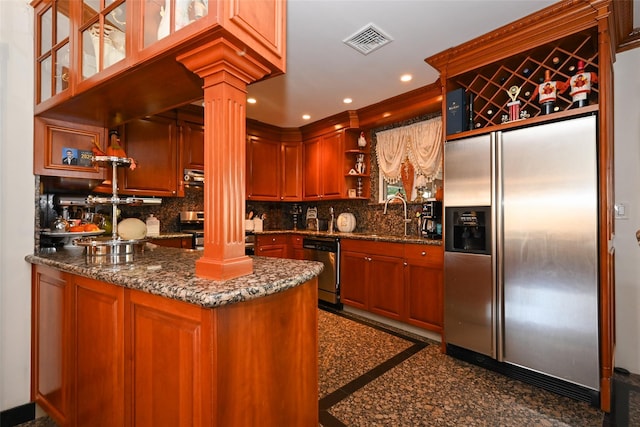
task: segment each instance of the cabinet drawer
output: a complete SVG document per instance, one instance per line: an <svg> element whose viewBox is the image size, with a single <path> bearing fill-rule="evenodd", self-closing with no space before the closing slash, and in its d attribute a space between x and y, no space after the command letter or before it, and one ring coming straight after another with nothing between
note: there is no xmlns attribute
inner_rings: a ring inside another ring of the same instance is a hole
<svg viewBox="0 0 640 427"><path fill-rule="evenodd" d="M427 262L443 263L444 254L444 250L442 246L431 245L409 244L405 244L404 249L404 254L405 258L415 260L423 260Z"/></svg>
<svg viewBox="0 0 640 427"><path fill-rule="evenodd" d="M287 245L288 241L288 234L278 234L276 235L256 235L257 245Z"/></svg>
<svg viewBox="0 0 640 427"><path fill-rule="evenodd" d="M402 243L395 243L353 239L354 240L347 239L341 240L341 249L349 251L366 253L373 255L388 255L397 254L399 258L402 251Z"/></svg>

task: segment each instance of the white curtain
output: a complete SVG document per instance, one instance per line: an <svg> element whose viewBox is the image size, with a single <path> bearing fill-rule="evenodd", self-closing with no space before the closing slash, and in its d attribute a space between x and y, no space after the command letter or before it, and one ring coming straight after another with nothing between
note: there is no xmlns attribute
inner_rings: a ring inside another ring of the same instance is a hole
<svg viewBox="0 0 640 427"><path fill-rule="evenodd" d="M376 133L377 142L376 155L381 172L385 181L392 184L401 181L401 164L408 157L418 175L422 175L429 180L440 179L442 163L442 121L439 117L425 121Z"/></svg>

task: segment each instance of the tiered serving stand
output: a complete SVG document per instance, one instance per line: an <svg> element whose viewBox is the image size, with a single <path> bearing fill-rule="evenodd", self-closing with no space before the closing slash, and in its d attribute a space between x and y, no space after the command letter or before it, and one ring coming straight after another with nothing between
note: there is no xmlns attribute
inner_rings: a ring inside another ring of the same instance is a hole
<svg viewBox="0 0 640 427"><path fill-rule="evenodd" d="M93 161L106 167L110 165L112 169L112 197L105 197L87 196L88 205L112 205L112 236L92 237L86 237L74 240L74 245L85 247L86 261L90 264L113 265L129 263L134 261L135 254L143 251L145 242L149 239L140 239L124 240L119 237L117 219L119 205L128 205L133 206L142 204L142 200L128 197L122 198L118 196L117 168L131 165L133 159L113 156L95 156Z"/></svg>

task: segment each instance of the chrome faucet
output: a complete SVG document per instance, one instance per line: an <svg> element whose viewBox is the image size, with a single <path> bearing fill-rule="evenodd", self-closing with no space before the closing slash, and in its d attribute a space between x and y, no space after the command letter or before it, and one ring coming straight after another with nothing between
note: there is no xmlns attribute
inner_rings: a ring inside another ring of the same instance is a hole
<svg viewBox="0 0 640 427"><path fill-rule="evenodd" d="M403 210L404 214L403 218L404 226L404 236L408 237L407 228L408 224L412 221L407 217L407 204L405 198L398 194L396 194L386 199L386 202L385 202L383 214L387 215L387 208L389 203L394 199L399 199L402 201L403 205Z"/></svg>

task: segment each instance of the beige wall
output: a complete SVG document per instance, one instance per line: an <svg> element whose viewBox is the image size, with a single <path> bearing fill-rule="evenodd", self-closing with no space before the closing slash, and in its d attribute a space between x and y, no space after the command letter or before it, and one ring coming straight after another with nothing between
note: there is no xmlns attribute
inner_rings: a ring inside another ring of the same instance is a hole
<svg viewBox="0 0 640 427"><path fill-rule="evenodd" d="M640 248L635 236L636 230L640 229L640 80L637 73L640 68L640 49L636 49L618 54L614 65L615 127L615 201L626 205L626 219L615 219L616 287L616 366L624 367L634 373L640 373L640 292Z"/></svg>
<svg viewBox="0 0 640 427"><path fill-rule="evenodd" d="M33 120L33 81L32 77L33 63L33 11L28 0L0 0L0 250L0 411L30 402L30 266L23 257L33 251L34 179L32 172L33 142L32 126Z"/></svg>

